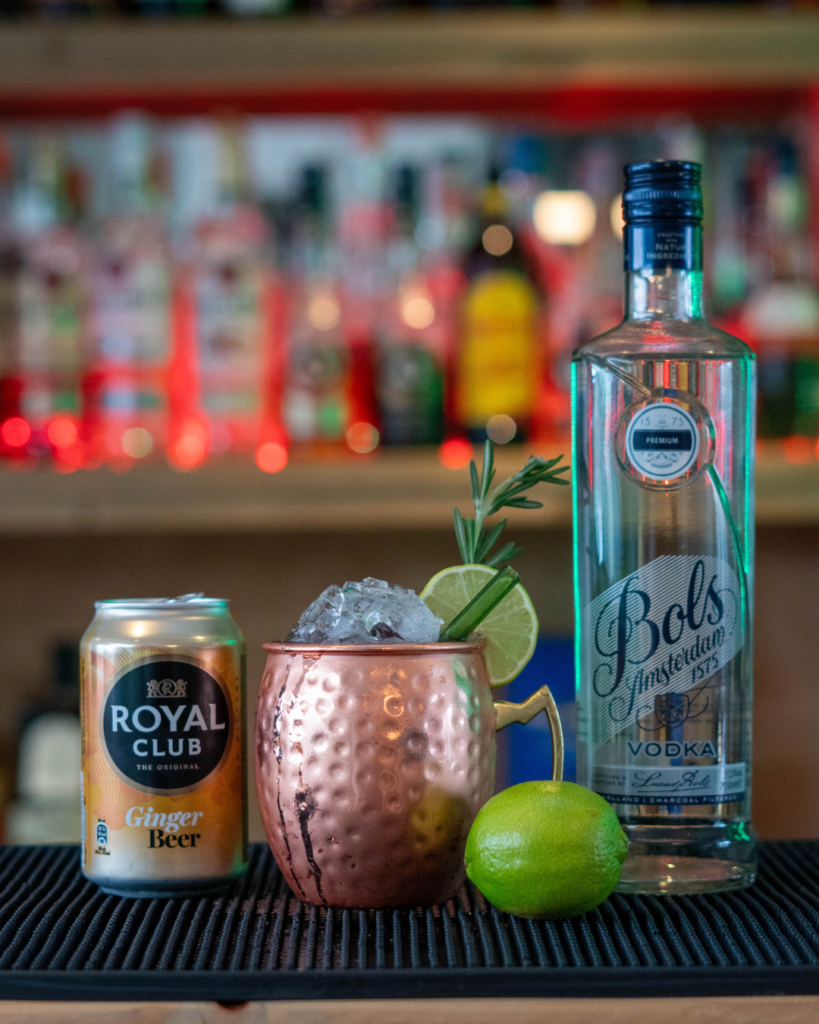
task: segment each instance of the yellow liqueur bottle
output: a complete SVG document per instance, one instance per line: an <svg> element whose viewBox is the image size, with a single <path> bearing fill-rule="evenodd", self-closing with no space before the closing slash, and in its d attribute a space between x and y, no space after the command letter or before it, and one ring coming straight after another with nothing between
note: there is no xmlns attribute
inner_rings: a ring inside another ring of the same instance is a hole
<svg viewBox="0 0 819 1024"><path fill-rule="evenodd" d="M459 422L472 439L479 441L488 437L499 443L525 439L529 431L537 396L540 355L541 296L521 242L508 218L507 203L499 183L491 180L483 196L479 234L464 267L469 282L462 307L461 345L457 360L457 411Z"/></svg>

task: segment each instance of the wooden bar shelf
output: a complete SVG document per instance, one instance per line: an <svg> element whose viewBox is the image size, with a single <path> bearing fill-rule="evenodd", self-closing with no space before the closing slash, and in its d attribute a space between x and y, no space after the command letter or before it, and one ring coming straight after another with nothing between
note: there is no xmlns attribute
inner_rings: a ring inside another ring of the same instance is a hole
<svg viewBox="0 0 819 1024"><path fill-rule="evenodd" d="M533 115L557 122L590 123L654 117L664 109L685 109L691 114L715 118L734 116L757 119L794 110L804 89L819 78L819 11L702 9L606 12L531 10L444 12L386 12L341 20L303 16L258 21L216 20L150 22L113 18L87 22L24 20L0 25L0 116L104 114L128 102L170 114L203 112L225 103L239 110L273 113L331 113L380 110Z"/></svg>
<svg viewBox="0 0 819 1024"><path fill-rule="evenodd" d="M259 471L251 461L224 461L183 474L163 465L138 467L122 474L105 469L63 475L47 469L0 472L0 535L59 535L72 534L318 531L421 529L449 529L454 505L469 508L470 498L467 471L445 469L432 449L382 451L373 457L327 462L292 462L283 472L271 475ZM819 525L819 460L800 465L787 463L775 450L760 457L757 474L757 521L760 526ZM538 495L545 505L540 511L509 512L515 529L568 528L572 524L570 487L543 486ZM505 449L497 454L499 479L519 469L525 454L519 449Z"/></svg>

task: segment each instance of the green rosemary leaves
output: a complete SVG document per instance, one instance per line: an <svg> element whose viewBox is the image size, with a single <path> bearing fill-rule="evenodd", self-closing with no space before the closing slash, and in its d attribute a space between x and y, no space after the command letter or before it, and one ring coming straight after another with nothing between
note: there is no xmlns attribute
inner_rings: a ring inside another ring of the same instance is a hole
<svg viewBox="0 0 819 1024"><path fill-rule="evenodd" d="M490 529L484 526L484 520L505 508L542 508L542 502L523 496L539 482L567 485L569 481L559 476L568 470L569 466L557 466L563 456L548 460L532 455L524 467L507 480L490 490L495 473L493 465L493 445L488 439L484 447L483 464L480 479L474 459L469 465L475 518L465 518L457 507L454 511L454 525L458 545L465 564L481 563L495 567L523 551L512 542L507 543L493 553L492 549L498 541L507 521L503 518Z"/></svg>

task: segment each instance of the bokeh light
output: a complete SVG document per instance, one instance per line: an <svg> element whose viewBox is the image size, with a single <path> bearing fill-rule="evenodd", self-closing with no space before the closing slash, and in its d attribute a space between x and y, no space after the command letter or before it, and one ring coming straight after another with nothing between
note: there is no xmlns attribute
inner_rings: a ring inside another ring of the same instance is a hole
<svg viewBox="0 0 819 1024"><path fill-rule="evenodd" d="M136 459L146 457L154 449L154 439L152 434L146 428L137 426L126 429L123 434L121 440L121 446L123 451L128 455Z"/></svg>
<svg viewBox="0 0 819 1024"><path fill-rule="evenodd" d="M482 245L486 252L494 256L503 256L511 250L514 240L512 233L505 225L499 224L495 224L486 228L482 236Z"/></svg>
<svg viewBox="0 0 819 1024"><path fill-rule="evenodd" d="M461 469L467 466L474 455L473 447L466 437L453 437L444 441L440 446L438 452L439 461L445 468L455 470Z"/></svg>
<svg viewBox="0 0 819 1024"><path fill-rule="evenodd" d="M618 194L611 203L610 210L610 220L613 233L618 240L622 239L624 230L624 226L622 204L622 194Z"/></svg>
<svg viewBox="0 0 819 1024"><path fill-rule="evenodd" d="M341 317L341 308L338 299L330 292L318 292L312 296L308 304L307 316L310 323L316 330L327 331L333 329L339 324Z"/></svg>
<svg viewBox="0 0 819 1024"><path fill-rule="evenodd" d="M48 424L47 431L47 435L50 442L55 448L62 449L70 447L76 441L78 434L77 427L74 421L67 417L57 417Z"/></svg>
<svg viewBox="0 0 819 1024"><path fill-rule="evenodd" d="M542 240L550 244L561 245L579 245L589 240L594 232L596 221L596 209L593 199L588 193L577 190L567 190L555 191L551 190L542 192L535 201L533 209L533 221L537 233Z"/></svg>
<svg viewBox="0 0 819 1024"><path fill-rule="evenodd" d="M379 432L373 424L362 421L351 425L346 432L346 440L350 449L359 454L368 454L377 448L380 438Z"/></svg>
<svg viewBox="0 0 819 1024"><path fill-rule="evenodd" d="M814 443L812 439L806 436L794 435L783 439L782 444L782 449L786 462L793 464L806 464L813 461L814 455Z"/></svg>
<svg viewBox="0 0 819 1024"><path fill-rule="evenodd" d="M435 307L426 291L422 289L413 289L406 292L401 302L401 316L405 323L413 329L422 330L430 326L435 320Z"/></svg>
<svg viewBox="0 0 819 1024"><path fill-rule="evenodd" d="M490 440L501 445L506 444L513 440L517 432L517 424L513 418L505 414L496 414L489 419L486 425L486 431Z"/></svg>
<svg viewBox="0 0 819 1024"><path fill-rule="evenodd" d="M206 452L205 441L200 437L193 434L183 434L175 443L173 447L173 455L177 463L183 468L191 468L197 465L204 459Z"/></svg>
<svg viewBox="0 0 819 1024"><path fill-rule="evenodd" d="M257 450L255 460L258 467L265 472L270 473L275 473L284 469L288 461L288 452L285 446L276 442L266 442L259 446Z"/></svg>
<svg viewBox="0 0 819 1024"><path fill-rule="evenodd" d="M78 440L74 444L56 450L54 463L57 468L64 472L72 471L80 468L84 466L87 468L97 468L86 464L86 453L84 444Z"/></svg>
<svg viewBox="0 0 819 1024"><path fill-rule="evenodd" d="M21 417L11 417L4 422L0 428L0 437L4 443L10 447L17 448L25 446L31 438L32 431L28 422Z"/></svg>

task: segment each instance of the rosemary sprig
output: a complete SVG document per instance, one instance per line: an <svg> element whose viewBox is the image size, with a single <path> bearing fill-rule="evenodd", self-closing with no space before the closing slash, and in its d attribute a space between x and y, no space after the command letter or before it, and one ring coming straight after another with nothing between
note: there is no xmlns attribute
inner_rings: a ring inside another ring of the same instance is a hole
<svg viewBox="0 0 819 1024"><path fill-rule="evenodd" d="M493 567L518 555L523 550L510 541L492 554L492 550L508 521L504 518L488 530L483 521L505 508L542 508L544 503L523 496L539 482L567 485L569 481L559 476L571 467L558 465L563 456L548 460L532 455L524 467L507 480L490 490L495 474L492 442L487 440L484 447L482 472L479 476L475 460L470 462L470 475L475 516L471 518L463 516L457 507L454 511L454 525L458 545L465 564L482 563Z"/></svg>

